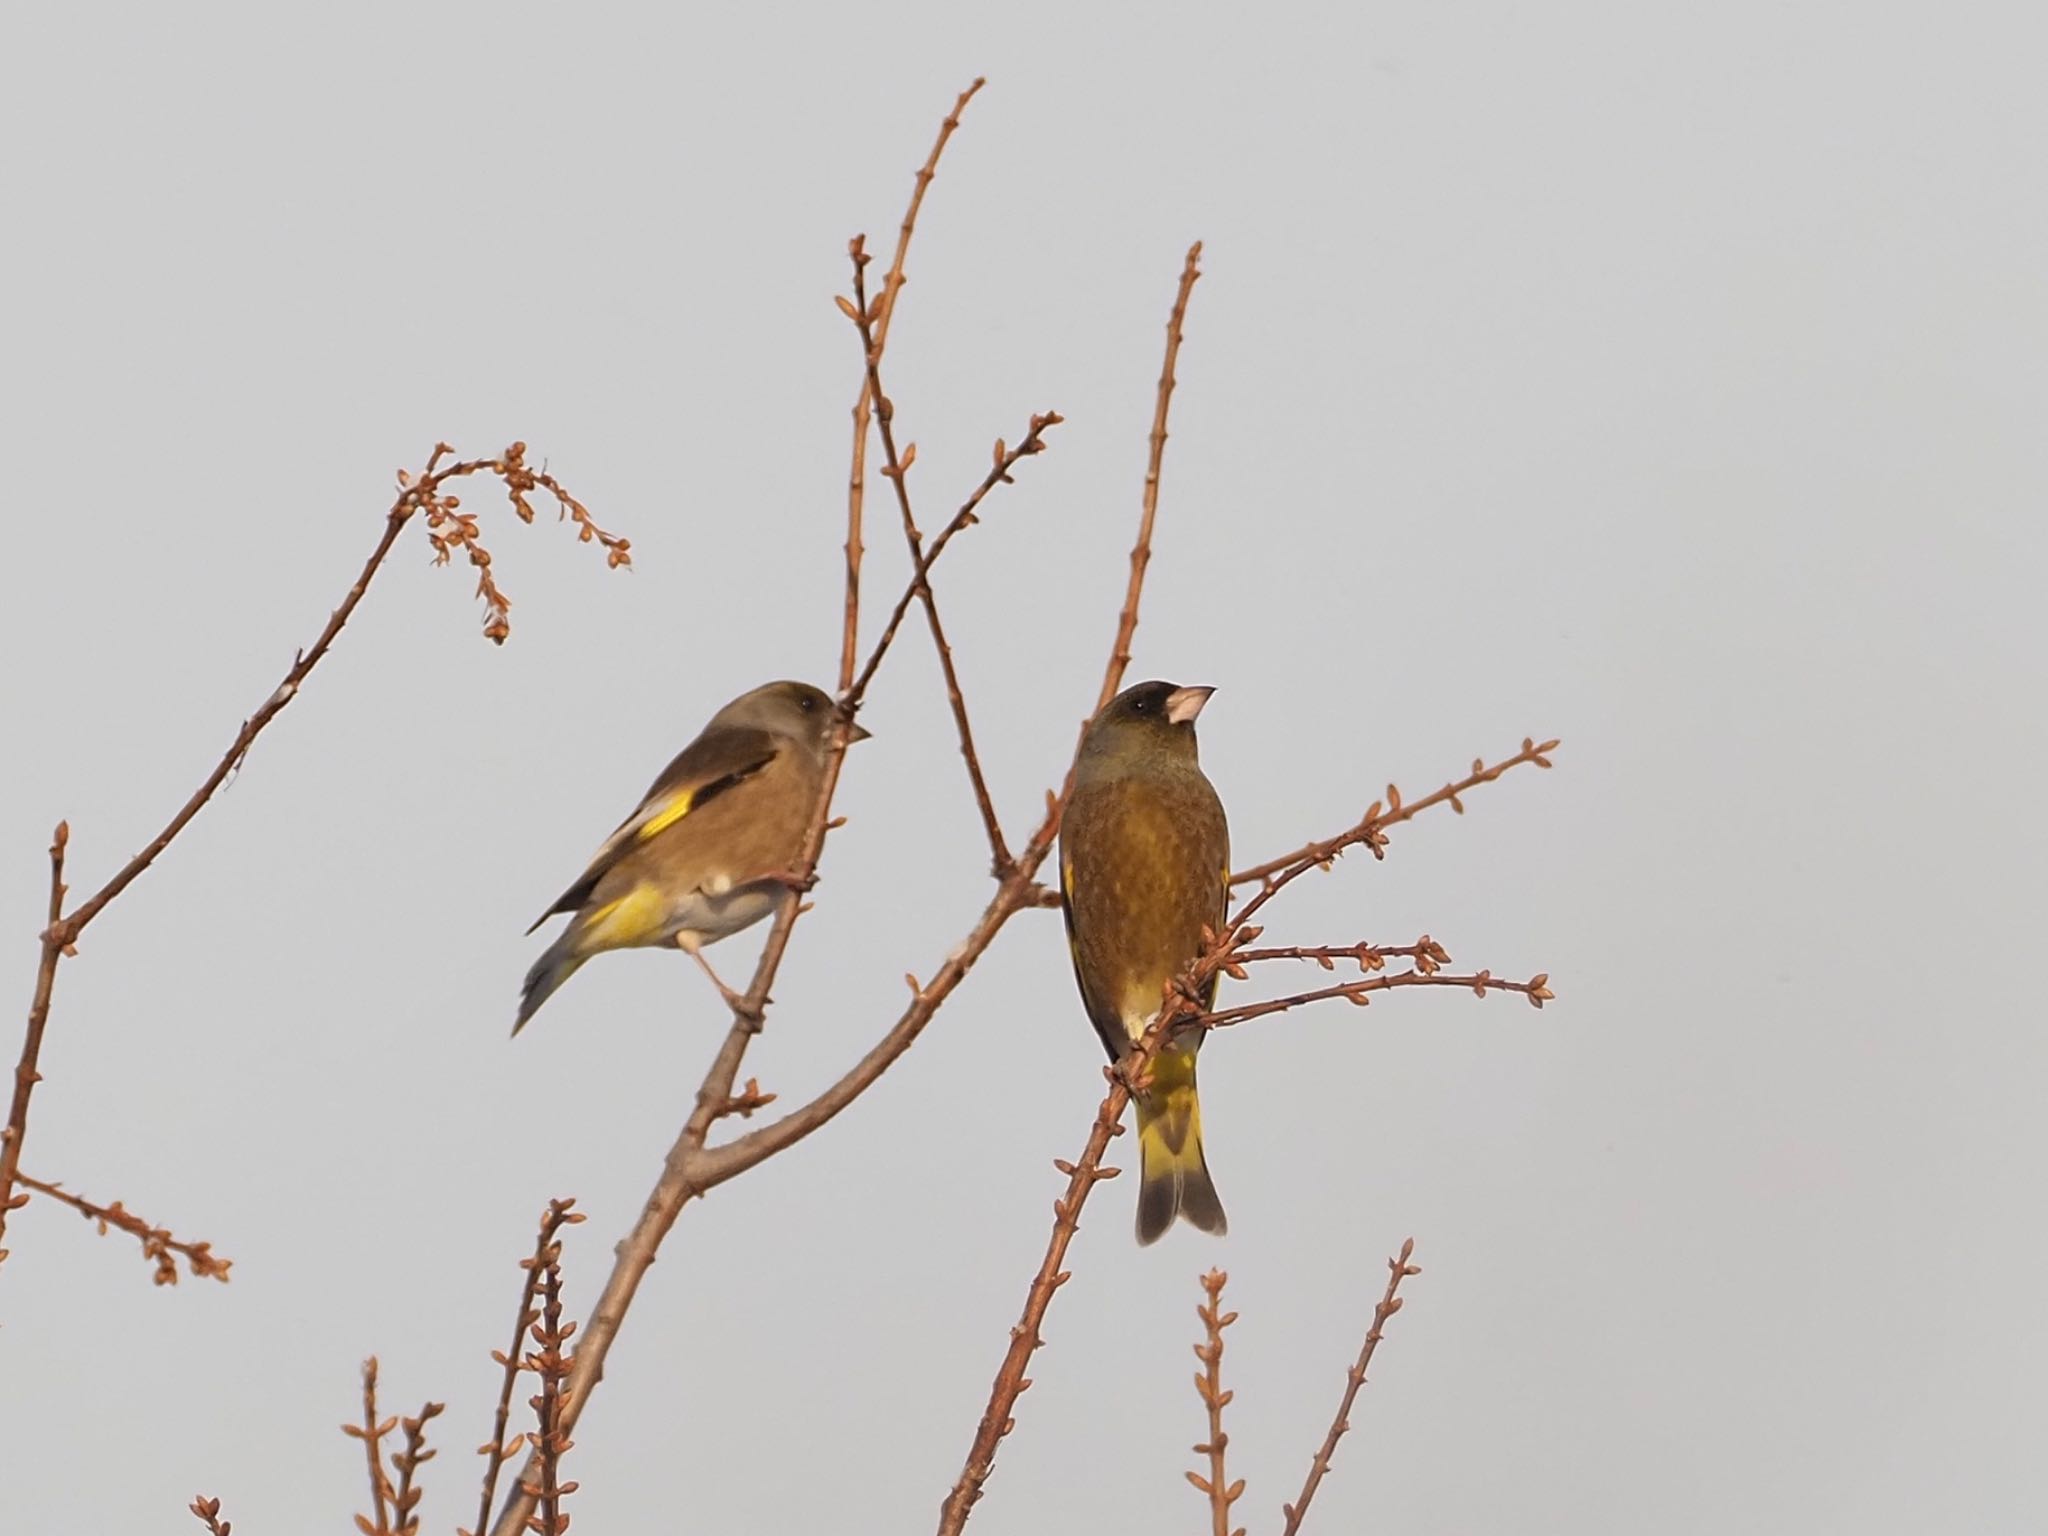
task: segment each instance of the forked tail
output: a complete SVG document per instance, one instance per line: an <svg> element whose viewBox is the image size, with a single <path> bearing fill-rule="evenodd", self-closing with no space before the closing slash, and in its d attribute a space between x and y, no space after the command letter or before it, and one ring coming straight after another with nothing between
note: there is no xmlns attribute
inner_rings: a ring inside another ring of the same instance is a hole
<svg viewBox="0 0 2048 1536"><path fill-rule="evenodd" d="M1140 1245L1156 1242L1178 1218L1217 1236L1228 1230L1226 1218L1205 1160L1195 1074L1195 1051L1170 1047L1155 1057L1150 1085L1136 1102L1141 1159L1141 1179L1136 1218L1136 1234Z"/></svg>

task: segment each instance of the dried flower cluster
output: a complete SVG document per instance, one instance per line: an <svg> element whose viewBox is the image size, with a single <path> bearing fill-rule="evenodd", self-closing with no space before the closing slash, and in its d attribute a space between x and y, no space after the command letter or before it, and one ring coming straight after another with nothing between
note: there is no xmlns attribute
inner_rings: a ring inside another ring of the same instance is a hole
<svg viewBox="0 0 2048 1536"><path fill-rule="evenodd" d="M437 565L445 565L460 550L478 572L477 596L485 602L484 635L494 643L502 644L510 635L510 601L494 580L491 554L482 543L480 525L475 514L462 510L460 497L443 489L449 482L487 471L503 482L517 517L531 525L536 515L530 497L537 490L544 490L556 500L560 516L577 524L579 542L598 541L606 550L609 569L631 566L630 541L600 529L582 503L568 492L551 473L532 469L525 461L526 443L514 442L497 459L466 461L442 467L439 460L453 449L438 443L422 475L400 470L398 478L405 515L419 514L425 524Z"/></svg>

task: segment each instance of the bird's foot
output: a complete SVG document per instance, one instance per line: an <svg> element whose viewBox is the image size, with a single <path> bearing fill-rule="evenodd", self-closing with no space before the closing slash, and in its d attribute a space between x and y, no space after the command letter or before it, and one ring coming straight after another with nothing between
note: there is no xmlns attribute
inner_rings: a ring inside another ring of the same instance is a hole
<svg viewBox="0 0 2048 1536"><path fill-rule="evenodd" d="M748 995L737 991L725 984L703 956L699 947L679 939L678 944L699 966L735 1017L744 1022L751 1032L760 1032L765 1019L764 1004L755 1004Z"/></svg>

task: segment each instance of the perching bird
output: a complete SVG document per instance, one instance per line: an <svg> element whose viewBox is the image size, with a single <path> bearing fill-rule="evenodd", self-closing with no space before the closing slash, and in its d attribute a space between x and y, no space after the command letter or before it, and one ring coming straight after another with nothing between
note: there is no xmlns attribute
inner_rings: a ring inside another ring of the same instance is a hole
<svg viewBox="0 0 2048 1536"><path fill-rule="evenodd" d="M1061 891L1075 973L1086 1010L1113 1061L1119 1059L1164 1006L1164 986L1202 953L1204 927L1221 932L1228 893L1228 828L1221 802L1198 764L1194 722L1213 690L1152 680L1119 693L1089 724L1080 748L1074 792L1063 816L1060 852ZM1141 1167L1136 1223L1138 1242L1149 1245L1179 1217L1215 1235L1226 1231L1226 1219L1205 1161L1194 1068L1203 1032L1195 1031L1174 1038L1152 1062L1149 1087L1136 1098ZM1213 977L1204 1004L1214 999Z"/></svg>
<svg viewBox="0 0 2048 1536"><path fill-rule="evenodd" d="M790 881L825 768L837 714L831 697L807 683L779 680L744 694L721 709L660 775L633 814L606 840L586 870L528 930L530 934L555 913L574 913L568 926L526 974L514 1036L546 1000L593 955L613 949L674 944L695 958L729 1002L737 999L703 960L700 949L770 915ZM848 740L863 740L871 733L854 725Z"/></svg>

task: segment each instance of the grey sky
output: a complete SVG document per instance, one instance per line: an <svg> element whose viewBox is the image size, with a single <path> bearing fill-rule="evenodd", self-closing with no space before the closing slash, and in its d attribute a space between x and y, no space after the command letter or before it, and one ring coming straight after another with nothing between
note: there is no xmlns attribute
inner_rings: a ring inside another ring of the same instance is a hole
<svg viewBox="0 0 2048 1536"><path fill-rule="evenodd" d="M850 233L884 239L953 93L989 74L928 201L889 374L928 524L1046 407L1070 419L950 556L940 584L1006 820L1028 831L1099 679L1135 515L1162 323L1185 245L1205 239L1135 676L1216 683L1202 744L1246 860L1347 824L1391 777L1415 794L1535 733L1565 738L1556 772L1520 771L1288 897L1275 941L1439 938L1462 964L1554 976L1556 1006L1422 992L1245 1026L1211 1042L1203 1100L1231 1237L1132 1246L1128 1180L1099 1192L975 1531L1193 1531L1195 1275L1230 1269L1233 1465L1255 1532L1296 1488L1401 1237L1422 1263L1323 1497L1325 1530L1638 1532L2033 1528L2047 1497L2039 951L2048 848L2030 786L2042 757L2047 216L2040 20L2021 7L1719 5L1239 9L844 7L830 13L11 6L0 28L0 191L9 215L0 410L11 511L0 577L0 709L14 740L0 803L0 928L26 1005L50 824L71 818L76 884L89 889L158 827L317 628L374 539L397 466L524 438L637 553L631 576L479 494L515 634L485 645L466 571L432 571L415 530L324 668L184 842L96 927L60 982L26 1165L232 1254L234 1284L154 1292L129 1246L36 1205L12 1219L0 1289L0 1430L13 1531L177 1530L194 1490L219 1494L239 1532L340 1529L363 1498L358 1449L337 1434L374 1350L393 1411L447 1399L428 1523L467 1523L522 1251L548 1195L580 1197L568 1268L581 1311L677 1128L722 1022L686 961L636 954L595 963L508 1044L527 924L716 704L775 674L831 680L854 343L834 307ZM642 1296L572 1455L578 1530L921 1531L955 1473L1101 1085L1054 914L1019 920L908 1059L838 1124L686 1214ZM914 628L873 698L819 889L749 1071L794 1102L844 1070L968 927L986 863L924 635ZM894 594L905 563L878 517L871 590ZM743 975L756 934L716 952Z"/></svg>

